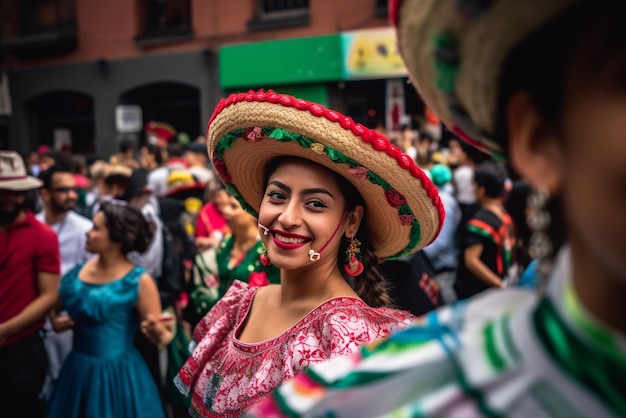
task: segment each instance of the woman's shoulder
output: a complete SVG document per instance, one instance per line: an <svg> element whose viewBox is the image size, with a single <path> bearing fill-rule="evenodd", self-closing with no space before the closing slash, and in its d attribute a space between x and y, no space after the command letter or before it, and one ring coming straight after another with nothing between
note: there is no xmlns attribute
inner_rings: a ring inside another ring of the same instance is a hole
<svg viewBox="0 0 626 418"><path fill-rule="evenodd" d="M324 322L333 327L345 330L347 326L355 328L359 328L373 332L387 334L407 327L417 318L409 312L398 309L386 307L381 307L377 308L371 307L361 300L354 298L338 298L332 299L321 305L319 315L323 318Z"/></svg>
<svg viewBox="0 0 626 418"><path fill-rule="evenodd" d="M251 286L247 283L240 280L234 280L224 295L220 300L226 302L231 301L238 302L244 299L251 297L257 289Z"/></svg>
<svg viewBox="0 0 626 418"><path fill-rule="evenodd" d="M86 264L92 260L88 260L88 261L84 263L80 263L76 265L64 274L61 279L60 286L65 289L69 284L77 281L80 273Z"/></svg>
<svg viewBox="0 0 626 418"><path fill-rule="evenodd" d="M214 319L217 317L225 315L232 315L234 309L238 312L242 312L247 310L254 295L258 288L249 286L248 283L238 280L234 280L224 295L217 302L206 315L205 318L209 317Z"/></svg>
<svg viewBox="0 0 626 418"><path fill-rule="evenodd" d="M134 286L139 286L144 281L150 280L155 281L155 279L148 273L146 269L138 265L130 265L126 274L117 282L121 283Z"/></svg>
<svg viewBox="0 0 626 418"><path fill-rule="evenodd" d="M315 336L318 340L318 345L323 348L324 355L330 357L346 354L355 351L361 344L380 339L408 327L416 318L408 312L389 308L372 308L359 299L351 297L339 297L328 300L313 310L301 321L292 328L291 335L297 336L303 334L307 334L309 340Z"/></svg>

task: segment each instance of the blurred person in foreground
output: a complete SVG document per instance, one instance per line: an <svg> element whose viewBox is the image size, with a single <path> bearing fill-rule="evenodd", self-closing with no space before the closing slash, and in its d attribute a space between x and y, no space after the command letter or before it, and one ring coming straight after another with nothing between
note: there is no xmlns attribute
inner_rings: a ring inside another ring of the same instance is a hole
<svg viewBox="0 0 626 418"><path fill-rule="evenodd" d="M6 418L43 416L45 406L38 398L47 373L48 360L40 332L46 315L57 301L60 268L59 245L55 232L49 227L35 219L34 215L24 208L26 192L41 187L42 181L28 175L22 157L15 151L0 151L0 401L1 415Z"/></svg>
<svg viewBox="0 0 626 418"><path fill-rule="evenodd" d="M532 186L527 222L532 229L528 252L538 260L539 291L512 288L491 290L428 315L415 326L362 349L359 354L312 367L274 393L274 404L257 409L256 415L359 417L385 416L488 417L626 417L626 229L624 185L626 181L626 88L626 38L623 26L626 15L626 2L619 0L507 0L485 1L455 0L408 0L391 2L391 16L398 28L399 47L413 81L421 96L456 134L501 159L508 157L517 173ZM558 216L548 216L556 205ZM559 233L564 224L566 235Z"/></svg>

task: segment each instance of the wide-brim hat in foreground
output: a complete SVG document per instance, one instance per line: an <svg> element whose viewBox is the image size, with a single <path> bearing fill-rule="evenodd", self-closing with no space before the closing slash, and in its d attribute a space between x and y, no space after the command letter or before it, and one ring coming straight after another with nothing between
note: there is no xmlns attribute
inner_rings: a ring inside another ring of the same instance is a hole
<svg viewBox="0 0 626 418"><path fill-rule="evenodd" d="M20 154L14 151L0 151L0 190L21 191L26 191L40 188L43 184L43 181L37 178L28 175L23 159Z"/></svg>
<svg viewBox="0 0 626 418"><path fill-rule="evenodd" d="M358 123L346 116L315 103L270 91L262 91L234 94L219 102L208 124L207 143L210 156L216 171L230 192L237 197L246 210L256 217L264 194L264 176L267 165L277 157L292 156L307 159L330 169L348 180L360 193L366 203L366 224L375 253L379 258L397 258L424 247L435 239L443 225L444 211L437 190L422 170L416 166L413 160L381 134Z"/></svg>
<svg viewBox="0 0 626 418"><path fill-rule="evenodd" d="M579 0L497 0L487 1L465 0L391 0L390 5L391 20L396 27L400 51L412 81L422 98L454 133L467 142L499 159L504 159L503 148L496 138L496 131L499 81L503 67L512 49L528 37L531 33L557 16Z"/></svg>

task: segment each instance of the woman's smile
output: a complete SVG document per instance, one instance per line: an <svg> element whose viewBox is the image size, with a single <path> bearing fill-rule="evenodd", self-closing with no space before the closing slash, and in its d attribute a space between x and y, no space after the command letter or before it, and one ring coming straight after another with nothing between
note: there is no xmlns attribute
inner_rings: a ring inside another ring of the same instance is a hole
<svg viewBox="0 0 626 418"><path fill-rule="evenodd" d="M310 241L310 238L277 230L273 230L271 231L273 238L273 240L276 246L282 249L294 249L302 247L306 243Z"/></svg>

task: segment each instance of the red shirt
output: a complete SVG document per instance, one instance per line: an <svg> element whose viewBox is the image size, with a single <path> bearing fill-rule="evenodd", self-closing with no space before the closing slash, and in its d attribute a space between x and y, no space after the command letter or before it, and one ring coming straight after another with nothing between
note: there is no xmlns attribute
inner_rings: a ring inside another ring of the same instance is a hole
<svg viewBox="0 0 626 418"><path fill-rule="evenodd" d="M25 218L12 225L6 230L0 233L0 324L17 315L38 296L37 275L41 272L60 274L60 262L59 245L56 233L50 228L37 220L32 213L27 211ZM15 342L41 328L44 321L42 317L42 320L24 329L6 340L3 345Z"/></svg>
<svg viewBox="0 0 626 418"><path fill-rule="evenodd" d="M205 204L199 213L195 230L195 237L209 237L213 232L217 230L225 234L230 230L225 219L221 213L217 209L213 203L210 202Z"/></svg>

